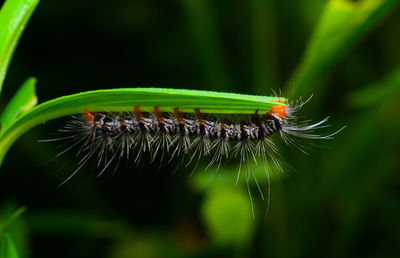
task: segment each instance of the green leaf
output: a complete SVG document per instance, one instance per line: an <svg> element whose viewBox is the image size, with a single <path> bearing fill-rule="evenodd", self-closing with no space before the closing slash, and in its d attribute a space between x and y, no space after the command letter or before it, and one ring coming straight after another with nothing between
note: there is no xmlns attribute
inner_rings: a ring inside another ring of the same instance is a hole
<svg viewBox="0 0 400 258"><path fill-rule="evenodd" d="M14 246L20 256L25 257L29 249L27 243L27 238L26 231L27 229L24 220L20 219L22 213L24 213L27 207L20 207L16 206L16 204L12 202L6 201L0 208L0 238L6 234L8 234L12 240Z"/></svg>
<svg viewBox="0 0 400 258"><path fill-rule="evenodd" d="M277 97L273 97L206 91L173 89L147 88L129 88L127 89L118 89L100 90L85 92L57 98L41 104L33 108L18 118L0 137L0 164L9 148L16 139L31 128L52 119L78 113L83 113L86 109L91 112L101 111L114 112L132 111L134 106L140 106L140 110L146 112L154 112L154 106L158 106L162 112L173 112L174 108L179 107L180 111L193 113L195 108L199 108L203 113L238 114L252 114L257 110L261 113L265 113L273 106L277 105ZM287 101L283 98L278 98L285 102Z"/></svg>
<svg viewBox="0 0 400 258"><path fill-rule="evenodd" d="M265 91L266 88L276 88L278 82L277 73L278 75L277 48L278 44L277 39L277 33L276 29L277 23L275 5L274 0L251 0L249 2L251 14L251 21L252 43L254 68L253 71L253 76L255 88L259 91Z"/></svg>
<svg viewBox="0 0 400 258"><path fill-rule="evenodd" d="M400 67L397 67L394 71L390 73L387 77L374 84L369 86L364 89L354 92L350 94L348 99L350 104L354 107L362 108L367 107L375 107L377 104L381 103L389 98L394 95L398 95L400 92Z"/></svg>
<svg viewBox="0 0 400 258"><path fill-rule="evenodd" d="M190 31L192 33L195 45L199 53L203 66L205 77L209 85L214 85L212 90L222 90L232 88L232 83L228 74L226 62L220 40L220 33L217 28L217 20L214 13L214 5L208 0L189 0L191 1L181 0L182 8L186 14Z"/></svg>
<svg viewBox="0 0 400 258"><path fill-rule="evenodd" d="M398 2L394 0L366 0L362 1L336 0L330 0L326 5L313 35L308 45L304 55L294 74L287 84L287 88L292 96L298 96L310 94L318 86L318 81L336 61L340 59L347 50L354 45L357 40L373 27L391 6Z"/></svg>
<svg viewBox="0 0 400 258"><path fill-rule="evenodd" d="M9 233L5 233L1 238L0 236L0 258L18 258L19 256L14 243Z"/></svg>
<svg viewBox="0 0 400 258"><path fill-rule="evenodd" d="M7 129L12 122L20 115L21 115L30 109L37 104L37 97L35 93L35 89L36 79L34 78L28 78L13 97L6 107L3 113L0 118L0 134Z"/></svg>
<svg viewBox="0 0 400 258"><path fill-rule="evenodd" d="M9 216L1 221L0 226L0 235L5 231L7 227L15 221L21 214L25 212L26 208L27 207L22 207L18 209Z"/></svg>
<svg viewBox="0 0 400 258"><path fill-rule="evenodd" d="M8 215L8 212L5 218L4 214L0 214L0 258L10 258L19 257L18 253L13 240L10 233L7 230L12 223L26 210L26 207L22 207ZM2 213L4 212L3 210Z"/></svg>
<svg viewBox="0 0 400 258"><path fill-rule="evenodd" d="M228 245L242 248L251 241L252 232L254 231L255 221L252 215L251 205L246 192L238 188L229 187L231 188L222 187L213 192L213 194L209 194L203 204L202 210L203 218L211 237L215 244L224 246Z"/></svg>
<svg viewBox="0 0 400 258"><path fill-rule="evenodd" d="M0 94L2 89L2 86L9 63L18 41L30 17L33 12L39 1L40 0L7 0L3 5L0 11Z"/></svg>
<svg viewBox="0 0 400 258"><path fill-rule="evenodd" d="M217 188L235 185L241 185L247 187L247 185L254 186L258 187L259 185L264 186L268 181L268 177L271 182L276 180L280 180L287 175L278 171L275 165L270 162L266 163L267 168L264 167L262 160L258 160L258 163L251 162L250 165L252 172L254 176L257 180L248 180L245 175L237 177L239 172L237 166L231 167L224 167L218 169L218 174L202 173L205 169L201 167L198 168L198 172L194 173L193 178L190 182L193 189L198 192L211 191L215 188ZM265 190L270 186L266 186Z"/></svg>

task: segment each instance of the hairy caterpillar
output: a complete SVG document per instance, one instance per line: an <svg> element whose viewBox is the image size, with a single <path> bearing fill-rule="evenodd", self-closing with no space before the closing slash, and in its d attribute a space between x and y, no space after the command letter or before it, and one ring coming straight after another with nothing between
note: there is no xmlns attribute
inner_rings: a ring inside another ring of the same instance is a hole
<svg viewBox="0 0 400 258"><path fill-rule="evenodd" d="M144 108L136 104L132 98L132 111L120 112L95 112L85 109L83 114L73 117L62 132L71 134L64 138L72 140L72 144L66 151L79 145L78 155L82 155L78 168L71 177L86 163L93 157L97 158L98 165L104 164L100 174L115 160L132 157L133 163L138 163L144 153L149 152L152 160L164 161L166 157L169 162L174 158L184 156L188 157L186 166L195 160L199 161L202 157L209 157L208 167L216 163L218 168L222 161L237 157L240 162L238 178L243 167L247 171L249 162L259 159L264 163L270 161L274 163L278 170L282 171L278 149L274 142L270 139L273 134L279 133L284 142L297 148L304 152L303 145L297 140L301 138L312 139L331 139L334 134L322 136L314 133L315 130L326 126L327 118L315 124L311 124L307 121L298 121L296 114L306 102L300 101L289 103L285 98L269 97L268 101L269 107L262 112L257 108L251 113L246 110L242 113L227 112L222 108L214 111L212 106L202 105L197 106L189 97L183 111L179 106L173 107L169 104L166 108L160 103L150 103ZM151 92L174 94L176 90L151 88ZM218 93L233 97L251 96L246 95L227 93ZM202 91L186 91L186 93L205 93ZM207 110L208 114L201 111Z"/></svg>
<svg viewBox="0 0 400 258"><path fill-rule="evenodd" d="M308 100L291 102L284 98L192 90L184 90L149 88L105 90L111 96L105 96L105 103L97 103L95 98L88 98L87 107L82 110L80 115L74 115L61 132L69 134L63 138L72 143L63 153L77 147L77 156L81 157L78 163L78 167L62 184L68 180L75 174L90 160L96 160L97 166L101 167L100 176L115 161L115 169L122 158L130 160L135 164L139 163L144 153L149 153L153 162L169 162L178 158L185 167L192 163L198 164L200 160L208 158L207 168L215 164L218 169L223 161L235 159L239 161L237 181L244 170L247 183L252 178L257 180L252 171L252 164L262 163L269 182L268 162L272 163L279 171L283 171L280 154L272 136L279 135L283 142L305 152L301 139L332 139L332 136L340 131L327 135L318 135L315 131L326 126L327 118L313 124L308 120L300 120L297 113ZM99 92L91 92L95 97Z"/></svg>

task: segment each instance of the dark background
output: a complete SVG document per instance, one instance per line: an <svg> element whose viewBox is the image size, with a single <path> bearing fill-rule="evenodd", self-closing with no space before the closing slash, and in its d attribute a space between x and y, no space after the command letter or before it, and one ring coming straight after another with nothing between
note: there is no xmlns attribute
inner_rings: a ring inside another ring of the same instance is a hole
<svg viewBox="0 0 400 258"><path fill-rule="evenodd" d="M95 164L87 166L61 187L57 187L76 167L77 158L71 151L56 159L57 143L37 143L38 140L57 137L57 129L62 127L65 119L55 120L32 130L15 143L7 155L0 171L0 206L4 212L26 205L27 210L14 225L14 237L21 257L258 257L398 257L400 240L399 142L400 78L400 11L398 3L390 4L361 30L351 29L348 37L331 57L319 63L311 58L311 72L302 68L315 32L321 22L320 18L328 1L290 1L258 0L246 1L174 0L56 1L42 0L35 11L18 45L7 74L1 98L1 109L27 77L34 76L38 79L37 92L40 103L63 95L89 90L124 87L160 87L214 90L253 94L271 95L271 89L294 93L294 97L315 95L302 113L316 121L329 115L331 127L325 133L347 126L334 140L316 143L323 147L311 147L308 157L297 150L281 146L285 161L294 168L272 178L271 202L267 220L264 219L266 203L255 194L255 219L251 213L250 202L245 184L235 185L237 166L234 162L220 171L217 177L207 184L214 171L199 171L190 177L191 171L182 168L174 173L175 164L164 166L157 174L157 165L145 161L141 167L120 168L116 176L109 172L97 177ZM338 1L354 9L373 0ZM333 43L333 35L322 40L322 45ZM330 17L333 23L339 19L340 12ZM330 54L318 51L316 57ZM338 31L348 30L345 23Z"/></svg>

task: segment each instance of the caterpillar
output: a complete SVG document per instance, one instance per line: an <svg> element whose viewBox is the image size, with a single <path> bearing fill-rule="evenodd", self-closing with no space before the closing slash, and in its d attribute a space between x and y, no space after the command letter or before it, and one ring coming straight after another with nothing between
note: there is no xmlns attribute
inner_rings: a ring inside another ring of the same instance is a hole
<svg viewBox="0 0 400 258"><path fill-rule="evenodd" d="M79 145L77 155L82 157L78 163L78 167L63 183L69 179L76 173L94 156L97 160L97 165L102 167L99 176L109 167L112 161L132 158L133 163L139 163L143 154L147 152L151 155L151 161L158 160L161 164L165 159L169 162L178 157L185 166L195 161L196 166L201 159L209 158L207 169L216 163L217 170L223 161L227 161L235 158L239 160L239 168L238 179L242 170L246 170L246 177L249 177L250 163L261 161L265 167L268 162L272 162L279 171L283 171L277 146L271 138L274 134L279 134L284 143L295 147L303 152L306 152L300 139L331 139L337 132L327 135L317 135L314 130L326 127L327 118L313 124L308 121L299 121L297 113L308 100L291 102L284 98L274 97L265 97L228 93L217 93L202 91L183 90L186 95L193 97L182 100L178 98L182 90L164 89L139 89L135 90L148 91L148 94L156 93L171 98L177 97L177 105L173 106L171 100L167 105L163 105L161 96L158 103L147 103L143 106L134 104L136 99L132 99L132 110L123 112L108 111L104 112L93 111L86 109L79 115L74 115L61 132L69 134L61 139L67 139L73 143L61 154ZM259 102L253 111L244 105L242 111L234 112L241 107L229 106L215 108L214 102L195 104L196 96L200 95L228 97L232 99L244 98L258 100L262 99L266 104L263 109ZM183 109L178 105L184 102Z"/></svg>
<svg viewBox="0 0 400 258"><path fill-rule="evenodd" d="M239 161L236 184L243 170L254 216L254 210L249 181L253 178L264 201L264 195L254 173L254 165L263 165L268 184L267 207L268 212L270 193L270 174L269 167L275 167L278 171L283 172L282 163L286 163L281 156L276 143L276 138L306 154L304 140L319 140L332 139L334 135L340 132L344 127L331 134L317 134L318 130L326 127L329 116L316 123L304 119L298 114L302 107L311 99L291 101L285 98L276 96L262 96L194 90L155 88L128 88L124 89L99 90L80 93L64 97L39 105L15 123L29 123L30 127L44 120L75 113L64 127L58 131L68 135L60 138L47 140L52 141L66 140L70 145L57 156L77 147L76 156L80 157L77 169L60 184L64 184L91 160L95 160L100 169L99 176L108 168L113 166L115 172L120 161L125 159L139 165L144 153L149 153L151 162L163 163L178 159L181 164L186 167L193 163L195 169L200 161L208 158L207 169L216 164L217 172L222 162ZM13 134L4 138L11 143ZM16 136L22 132L14 131Z"/></svg>

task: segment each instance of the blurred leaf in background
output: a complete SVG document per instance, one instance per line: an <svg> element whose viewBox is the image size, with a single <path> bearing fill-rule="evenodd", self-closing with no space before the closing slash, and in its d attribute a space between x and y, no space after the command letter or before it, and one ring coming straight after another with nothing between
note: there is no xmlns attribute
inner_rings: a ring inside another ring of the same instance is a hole
<svg viewBox="0 0 400 258"><path fill-rule="evenodd" d="M293 76L286 85L292 96L300 96L314 92L324 75L336 61L343 56L343 55L360 37L373 28L376 24L397 1L391 0L366 0L360 1L338 0L329 0L325 6L313 35L310 39L302 59Z"/></svg>
<svg viewBox="0 0 400 258"><path fill-rule="evenodd" d="M37 104L37 97L35 94L35 90L36 78L28 78L24 83L10 101L7 105L0 117L0 122L1 126L0 131L0 135L5 131L16 118L24 113Z"/></svg>
<svg viewBox="0 0 400 258"><path fill-rule="evenodd" d="M26 226L19 218L26 209L26 207L22 207L18 209L16 209L14 204L8 202L1 206L0 213L0 258L16 258L21 257L20 254L25 258L29 252L27 242Z"/></svg>

